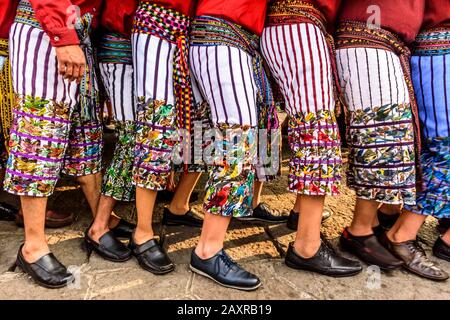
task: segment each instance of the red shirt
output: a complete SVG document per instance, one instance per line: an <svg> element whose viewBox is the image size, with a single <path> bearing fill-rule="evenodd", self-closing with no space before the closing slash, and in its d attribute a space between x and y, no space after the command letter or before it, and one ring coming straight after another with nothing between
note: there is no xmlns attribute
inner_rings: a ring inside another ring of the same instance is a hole
<svg viewBox="0 0 450 320"><path fill-rule="evenodd" d="M100 13L103 0L29 0L34 10L35 14L43 29L50 38L51 45L55 47L70 45L76 45L80 43L75 29L69 25L71 24L76 16L74 9L72 5L79 7L81 16L87 13L93 14L93 27L95 27Z"/></svg>
<svg viewBox="0 0 450 320"><path fill-rule="evenodd" d="M225 19L226 20L237 24L258 35L261 35L264 26L268 1L266 0L199 0L196 11L196 16L207 15Z"/></svg>
<svg viewBox="0 0 450 320"><path fill-rule="evenodd" d="M324 15L327 20L328 26L333 26L337 17L342 0L302 0L309 3L311 3L317 7Z"/></svg>
<svg viewBox="0 0 450 320"><path fill-rule="evenodd" d="M427 0L426 5L424 21L423 26L424 28L428 28L437 26L442 25L450 25L450 0Z"/></svg>
<svg viewBox="0 0 450 320"><path fill-rule="evenodd" d="M110 32L119 33L125 36L130 37L131 33L132 24L134 16L139 0L122 0L118 1L112 0L104 0L104 6L101 15L101 25Z"/></svg>
<svg viewBox="0 0 450 320"><path fill-rule="evenodd" d="M18 0L0 0L0 39L8 39L9 35L9 31L11 26L14 21L14 20L16 13L16 8L18 4Z"/></svg>
<svg viewBox="0 0 450 320"><path fill-rule="evenodd" d="M376 5L380 8L379 12L380 16L380 21L381 27L395 33L402 38L404 42L411 43L415 38L419 31L423 21L425 6L425 0L343 0L340 15L338 21L349 20L364 22L368 21L374 14L374 12L367 13L369 6Z"/></svg>
<svg viewBox="0 0 450 320"><path fill-rule="evenodd" d="M192 16L194 11L195 5L196 0L158 0L154 1L151 1L154 3L161 6L166 7L164 8L175 10L187 16Z"/></svg>

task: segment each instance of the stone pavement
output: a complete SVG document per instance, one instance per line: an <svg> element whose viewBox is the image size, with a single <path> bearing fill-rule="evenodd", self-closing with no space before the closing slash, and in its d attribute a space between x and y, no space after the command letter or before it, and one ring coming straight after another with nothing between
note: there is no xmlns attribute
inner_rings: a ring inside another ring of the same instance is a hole
<svg viewBox="0 0 450 320"><path fill-rule="evenodd" d="M20 271L8 271L14 262L17 251L23 239L23 231L10 222L0 222L0 299L267 299L450 299L450 282L440 283L425 280L401 270L390 273L372 274L368 268L356 277L336 279L287 268L283 263L283 256L289 243L296 235L283 225L267 225L260 223L244 223L234 220L227 237L225 246L231 256L250 271L260 276L264 285L255 292L243 292L220 287L211 281L198 276L189 271L188 266L191 251L198 240L199 230L186 227L169 227L165 232L165 245L176 266L174 273L163 276L156 276L142 270L134 259L121 264L104 261L94 253L90 257L82 248L82 235L90 221L88 206L78 186L72 180L62 179L55 194L50 200L50 207L62 210L72 210L78 219L72 226L64 229L48 230L48 239L52 249L62 262L77 271L77 283L71 287L57 290L44 289L34 284ZM344 188L342 196L327 199L326 209L333 212L333 217L323 224L322 233L338 248L336 239L343 227L350 222L354 199L350 190ZM282 178L267 185L264 190L263 201L279 209L291 209L296 196L287 192L287 162L283 162ZM428 253L437 235L435 229L436 221L430 218L421 230L420 236ZM120 204L116 209L117 214L131 220L135 219L135 210L132 204ZM158 233L163 204L158 204L155 213L154 225ZM0 200L17 204L17 199L2 192ZM450 263L434 259L450 273ZM194 209L201 210L201 202L193 204ZM202 183L196 189L201 191Z"/></svg>

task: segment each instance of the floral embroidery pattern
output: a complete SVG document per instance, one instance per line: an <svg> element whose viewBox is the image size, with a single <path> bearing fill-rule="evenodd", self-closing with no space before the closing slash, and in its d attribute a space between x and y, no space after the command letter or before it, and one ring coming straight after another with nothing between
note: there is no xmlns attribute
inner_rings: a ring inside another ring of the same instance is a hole
<svg viewBox="0 0 450 320"><path fill-rule="evenodd" d="M339 131L334 113L327 110L320 110L317 112L309 112L299 113L289 118L289 142L293 155L290 162L290 172L288 178L290 191L300 194L311 195L338 195L341 181L341 168L342 164Z"/></svg>
<svg viewBox="0 0 450 320"><path fill-rule="evenodd" d="M224 125L220 125L216 130L218 139L218 143L213 143L214 149L211 154L214 165L209 166L209 178L205 188L206 192L204 203L204 211L209 213L236 217L251 215L253 192L253 186L255 177L254 164L256 156L256 132L255 128L249 128L231 127Z"/></svg>
<svg viewBox="0 0 450 320"><path fill-rule="evenodd" d="M414 132L412 120L412 114L410 104L391 104L382 106L355 110L350 113L349 143L350 147L348 185L355 190L358 197L369 200L376 200L384 203L399 204L415 204L415 169Z"/></svg>
<svg viewBox="0 0 450 320"><path fill-rule="evenodd" d="M176 110L174 106L166 104L164 100L151 100L145 101L143 97L139 97L137 106L136 139L134 153L134 159L133 176L134 184L138 187L159 191L166 188L172 165L172 151L177 143L176 134Z"/></svg>
<svg viewBox="0 0 450 320"><path fill-rule="evenodd" d="M102 129L100 124L92 122L82 123L79 111L71 111L67 104L41 99L37 97L26 96L18 98L17 107L14 111L14 121L11 130L10 145L10 153L8 161L4 185L6 190L19 195L38 196L50 196L61 172L76 176L91 174L101 171L101 157Z"/></svg>
<svg viewBox="0 0 450 320"><path fill-rule="evenodd" d="M103 177L102 194L113 198L119 201L133 201L135 198L135 188L133 184L133 178L131 174L133 169L134 153L132 146L135 140L135 125L133 121L120 121L115 124L116 128L115 133L117 139L113 158Z"/></svg>

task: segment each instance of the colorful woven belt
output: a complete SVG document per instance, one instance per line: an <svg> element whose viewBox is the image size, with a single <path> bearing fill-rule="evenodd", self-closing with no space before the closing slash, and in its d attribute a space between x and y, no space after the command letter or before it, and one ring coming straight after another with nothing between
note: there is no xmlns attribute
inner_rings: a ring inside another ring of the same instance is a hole
<svg viewBox="0 0 450 320"><path fill-rule="evenodd" d="M416 37L416 41L414 45L413 53L414 55L427 56L450 54L450 25L445 27L440 27L429 29L423 31Z"/></svg>
<svg viewBox="0 0 450 320"><path fill-rule="evenodd" d="M5 39L0 39L0 56L5 58L4 64L0 69L0 119L2 128L2 133L5 139L5 146L7 150L8 145L7 141L9 140L9 130L12 123L12 111L15 101L15 97L11 75L10 61L8 55L8 41Z"/></svg>
<svg viewBox="0 0 450 320"><path fill-rule="evenodd" d="M188 133L191 132L191 106L193 103L193 97L190 79L190 71L188 63L188 57L189 49L187 40L190 25L190 21L188 17L174 10L167 9L147 1L141 1L139 6L136 12L132 32L137 33L149 34L163 39L177 45L177 49L174 56L174 75L173 73L175 95L177 99L178 117L178 127L186 129Z"/></svg>
<svg viewBox="0 0 450 320"><path fill-rule="evenodd" d="M264 63L264 60L259 53L259 37L249 32L240 26L219 18L207 16L199 16L193 21L192 26L190 42L192 46L218 46L222 45L236 47L243 50L253 57L252 61L253 65L253 72L258 91L257 95L258 99L259 125L259 129L277 129L279 126L277 112L268 76L267 68Z"/></svg>
<svg viewBox="0 0 450 320"><path fill-rule="evenodd" d="M411 107L414 118L414 125L416 144L415 142L416 152L416 163L417 187L419 191L422 186L420 159L421 145L420 120L418 112L418 107L413 86L410 65L410 61L411 53L409 49L398 36L385 29L379 28L369 28L366 23L357 21L346 21L341 22L336 32L336 48L340 49L345 48L371 48L387 50L394 53L399 56L409 94Z"/></svg>
<svg viewBox="0 0 450 320"><path fill-rule="evenodd" d="M125 64L132 65L132 49L131 42L129 38L125 38L121 35L116 33L107 33L103 35L103 36L98 47L98 51L97 56L99 63L104 63Z"/></svg>
<svg viewBox="0 0 450 320"><path fill-rule="evenodd" d="M74 28L76 31L80 42L80 46L85 54L86 60L86 72L80 83L80 94L81 118L88 121L98 119L99 115L99 103L97 79L94 66L94 58L92 45L90 39L92 16L91 14L84 14L81 18L77 18L74 24ZM21 0L18 6L15 22L25 24L42 30L42 28L39 22L36 18L30 2L26 0Z"/></svg>

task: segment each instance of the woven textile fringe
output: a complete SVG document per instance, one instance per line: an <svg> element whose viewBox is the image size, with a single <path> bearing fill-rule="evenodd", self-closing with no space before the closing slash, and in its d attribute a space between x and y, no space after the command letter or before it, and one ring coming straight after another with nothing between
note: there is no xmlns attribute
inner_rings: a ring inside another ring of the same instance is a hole
<svg viewBox="0 0 450 320"><path fill-rule="evenodd" d="M9 131L12 121L12 111L15 101L15 96L12 83L10 63L8 55L8 41L0 38L0 56L7 58L0 70L0 115L1 127L4 138L6 150L8 147L9 135Z"/></svg>

